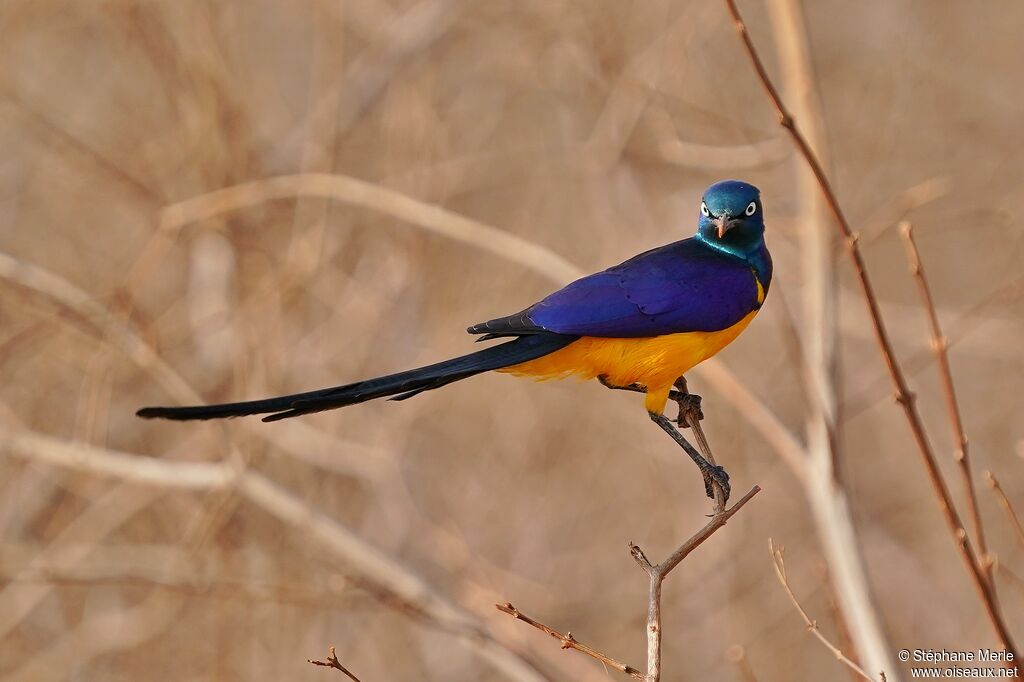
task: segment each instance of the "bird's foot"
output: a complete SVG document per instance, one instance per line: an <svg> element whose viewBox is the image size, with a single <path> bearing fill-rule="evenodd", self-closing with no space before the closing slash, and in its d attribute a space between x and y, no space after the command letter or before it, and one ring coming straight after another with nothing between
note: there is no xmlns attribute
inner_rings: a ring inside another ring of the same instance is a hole
<svg viewBox="0 0 1024 682"><path fill-rule="evenodd" d="M698 422L704 419L704 415L701 408L702 397L695 394L673 391L670 398L676 402L679 408L677 423L681 428L689 428L689 417L692 416Z"/></svg>
<svg viewBox="0 0 1024 682"><path fill-rule="evenodd" d="M703 477L708 498L715 499L714 490L716 484L721 487L725 501L727 501L731 490L728 474L723 467L713 464L692 446L668 417L660 413L650 412L649 417L678 444L697 466ZM698 435L703 435L698 426L694 432Z"/></svg>
<svg viewBox="0 0 1024 682"><path fill-rule="evenodd" d="M674 390L670 391L669 399L677 403L679 410L676 422L680 428L689 428L692 416L694 423L705 419L701 407L702 397L689 392L687 382L684 376L680 376L673 384Z"/></svg>
<svg viewBox="0 0 1024 682"><path fill-rule="evenodd" d="M714 484L716 483L721 487L723 492L724 502L728 501L731 491L730 478L724 467L705 462L706 466L701 469L704 479L705 488L707 496L711 499L715 499L714 490Z"/></svg>

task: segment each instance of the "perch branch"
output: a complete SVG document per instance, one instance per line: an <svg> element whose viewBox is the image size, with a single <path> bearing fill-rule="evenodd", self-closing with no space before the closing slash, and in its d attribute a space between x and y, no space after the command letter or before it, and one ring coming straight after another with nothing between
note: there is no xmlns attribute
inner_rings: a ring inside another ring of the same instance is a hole
<svg viewBox="0 0 1024 682"><path fill-rule="evenodd" d="M840 206L824 170L791 116L766 71L762 61L751 39L734 0L724 0L738 34L761 83L774 108L781 126L786 129L801 155L814 174L828 207L843 238L871 319L877 342L894 388L896 401L901 405L956 545L1002 648L1013 655L1013 668L1020 657L985 575L979 567L976 554L967 535L940 470L916 405L915 398L898 363L879 309L879 304L858 245L858 237L852 230Z"/></svg>
<svg viewBox="0 0 1024 682"><path fill-rule="evenodd" d="M731 508L719 508L706 525L678 548L664 561L656 565L650 562L640 547L630 543L630 550L633 557L649 577L649 586L647 630L647 640L648 646L646 682L659 682L661 674L662 626L661 621L661 603L662 585L668 574L694 550L724 525L741 508L762 489L756 485Z"/></svg>
<svg viewBox="0 0 1024 682"><path fill-rule="evenodd" d="M661 673L661 643L662 639L661 616L661 592L662 584L669 573L693 551L724 525L741 508L762 489L756 485L731 507L717 510L707 524L672 553L669 557L659 564L652 564L639 546L629 543L631 555L649 577L647 636L648 650L646 674L575 640L570 633L563 634L523 614L509 603L495 605L499 610L525 622L560 641L562 648L572 648L596 659L636 679L648 682L659 682Z"/></svg>
<svg viewBox="0 0 1024 682"><path fill-rule="evenodd" d="M307 659L307 662L317 666L329 667L339 670L354 682L361 682L358 678L341 664L336 655L336 650L334 646L329 646L329 654L325 661Z"/></svg>
<svg viewBox="0 0 1024 682"><path fill-rule="evenodd" d="M805 623L809 631L841 662L864 679L870 682L877 682L858 665L846 656L843 652L821 633L816 621L811 618L797 599L788 582L784 561L782 548L776 549L771 539L769 539L769 547L776 575L791 602ZM880 672L879 682L885 682L886 678L884 672Z"/></svg>
<svg viewBox="0 0 1024 682"><path fill-rule="evenodd" d="M508 601L502 604L495 604L496 608L518 620L522 621L560 641L562 649L574 649L638 680L644 680L644 674L639 670L613 658L587 645L583 644L574 638L571 632L562 633L522 613Z"/></svg>
<svg viewBox="0 0 1024 682"><path fill-rule="evenodd" d="M955 448L954 457L960 468L978 554L977 558L981 569L992 587L992 565L989 558L968 455L968 445L948 358L948 340L943 333L910 223L905 221L900 224L899 231L905 245L910 270L917 283L922 305L927 314L931 338L931 348L936 357Z"/></svg>

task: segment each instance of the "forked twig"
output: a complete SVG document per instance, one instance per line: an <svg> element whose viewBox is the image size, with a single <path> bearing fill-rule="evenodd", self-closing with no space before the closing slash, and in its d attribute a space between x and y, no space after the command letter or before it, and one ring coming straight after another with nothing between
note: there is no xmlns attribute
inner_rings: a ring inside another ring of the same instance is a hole
<svg viewBox="0 0 1024 682"><path fill-rule="evenodd" d="M731 508L719 508L704 527L674 551L668 558L656 565L650 562L640 547L630 543L630 548L633 558L647 574L649 579L648 614L647 622L648 660L647 682L659 682L661 671L661 653L662 635L661 602L662 584L670 572L695 549L723 526L734 514L760 491L760 487L756 485ZM720 492L716 487L716 502Z"/></svg>
<svg viewBox="0 0 1024 682"><path fill-rule="evenodd" d="M644 673L636 668L628 665L576 640L570 632L562 633L522 613L508 601L502 604L495 604L496 608L518 620L522 621L560 641L562 649L573 649L593 658L610 667L626 674L638 680L645 680Z"/></svg>
<svg viewBox="0 0 1024 682"><path fill-rule="evenodd" d="M788 582L785 567L782 548L776 549L771 539L769 539L769 547L776 575L791 602L805 623L809 632L815 636L838 660L864 679L870 682L877 682L856 663L847 657L843 652L821 633L816 621L811 618L799 602ZM886 682L886 677L884 672L879 672L879 682Z"/></svg>
<svg viewBox="0 0 1024 682"><path fill-rule="evenodd" d="M914 237L911 223L905 221L900 224L899 231L905 245L910 270L916 281L922 305L928 317L931 340L931 348L937 359L948 416L955 445L954 457L960 468L976 543L979 566L992 586L992 565L989 558L968 455L968 445L948 358L948 340L942 331L930 289Z"/></svg>
<svg viewBox="0 0 1024 682"><path fill-rule="evenodd" d="M1010 665L1017 669L1020 655L1012 639L985 574L979 567L978 560L939 468L912 393L896 357L879 309L879 305L858 245L858 236L852 230L840 206L823 168L782 101L780 95L772 82L752 41L734 0L724 0L746 52L777 115L779 123L788 133L817 180L829 209L843 238L869 312L877 342L894 388L895 399L902 407L951 533L1002 648L1012 655L1013 661Z"/></svg>
<svg viewBox="0 0 1024 682"><path fill-rule="evenodd" d="M329 655L325 661L307 659L307 662L317 666L330 667L339 670L354 682L361 682L358 678L341 664L336 655L336 650L334 646L329 646Z"/></svg>
<svg viewBox="0 0 1024 682"><path fill-rule="evenodd" d="M571 648L586 654L636 679L648 682L659 682L661 673L661 646L662 638L661 615L661 594L662 584L669 573L695 549L723 526L732 516L762 489L756 485L733 506L716 512L706 525L674 551L669 557L659 564L652 564L639 546L629 543L631 555L649 577L649 587L647 633L648 650L646 675L635 668L610 657L597 650L580 643L569 633L564 634L524 615L509 603L495 605L498 609L560 640L562 648Z"/></svg>

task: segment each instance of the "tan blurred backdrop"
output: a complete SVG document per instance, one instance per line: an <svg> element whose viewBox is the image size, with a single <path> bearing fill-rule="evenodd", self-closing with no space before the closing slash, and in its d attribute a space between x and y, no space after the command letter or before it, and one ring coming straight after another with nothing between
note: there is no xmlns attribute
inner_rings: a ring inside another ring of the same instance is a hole
<svg viewBox="0 0 1024 682"><path fill-rule="evenodd" d="M342 662L366 682L377 680L624 679L493 609L501 600L639 667L643 663L646 581L626 552L631 540L659 558L702 524L710 507L693 466L647 421L639 397L572 381L542 385L493 374L399 403L374 403L269 426L252 419L203 425L143 422L132 415L139 405L251 398L366 378L472 350L467 324L518 310L561 284L570 268L534 249L495 243L482 225L518 237L587 272L693 233L702 188L728 176L762 187L776 275L766 307L749 331L720 358L801 441L808 407L793 330L806 329L802 218L810 208L798 164L718 0L621 2L402 0L244 1L8 0L0 6L0 672L6 679L169 680L343 679L340 673L306 664L335 644ZM740 4L770 70L793 92L778 45L807 46L818 142L878 286L883 308L957 501L963 500L926 331L895 223L912 220L948 336L976 473L991 468L1023 508L1021 235L1023 9L1018 2L804 2L806 34L794 35L761 0ZM671 576L665 587L665 680L749 680L725 653L739 644L759 680L832 680L848 675L809 635L774 578L766 539L785 544L792 588L832 639L845 642L805 495L794 476L737 408L694 373L690 388L705 396L706 432L740 493L757 483L765 490ZM893 647L960 648L995 644L897 409L845 256L836 248L840 465L884 631ZM1024 553L987 486L978 484L990 544L1002 567L997 582L1009 625L1024 638ZM296 173L327 173L256 184L226 197L212 191Z"/></svg>

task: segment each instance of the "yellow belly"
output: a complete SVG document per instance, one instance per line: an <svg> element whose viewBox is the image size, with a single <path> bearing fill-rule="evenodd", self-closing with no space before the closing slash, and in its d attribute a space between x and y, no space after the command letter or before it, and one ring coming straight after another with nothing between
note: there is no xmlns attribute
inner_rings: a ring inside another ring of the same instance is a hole
<svg viewBox="0 0 1024 682"><path fill-rule="evenodd" d="M647 387L645 405L649 412L662 413L674 381L697 364L714 355L731 342L747 327L756 314L754 310L731 327L715 332L688 332L655 337L617 338L583 337L569 345L546 356L498 370L520 376L529 376L539 380L559 379L572 376L588 380L604 375L609 383L620 386L637 383Z"/></svg>

